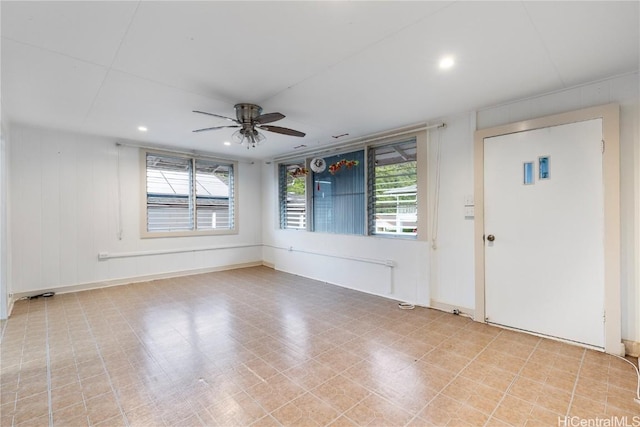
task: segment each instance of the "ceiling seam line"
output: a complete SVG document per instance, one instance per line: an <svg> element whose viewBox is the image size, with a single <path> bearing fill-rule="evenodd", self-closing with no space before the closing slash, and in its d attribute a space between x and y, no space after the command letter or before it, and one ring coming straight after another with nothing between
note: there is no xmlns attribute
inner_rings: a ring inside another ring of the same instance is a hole
<svg viewBox="0 0 640 427"><path fill-rule="evenodd" d="M531 16L524 2L520 2L524 10L526 15L532 26L544 50L547 57L558 77L563 87L566 88L567 86L556 64L553 60L550 54L549 50Z"/></svg>
<svg viewBox="0 0 640 427"><path fill-rule="evenodd" d="M142 0L138 0L135 9L132 14L126 29L111 60L109 65L106 67L106 71L102 80L99 86L83 119L82 123L86 124L88 118L91 113L100 94L118 56L120 50L129 32L133 22L138 10Z"/></svg>
<svg viewBox="0 0 640 427"><path fill-rule="evenodd" d="M120 69L112 67L111 66L110 70L114 71L131 76L144 81L180 91L194 95L206 97L208 99L212 99L223 103L227 103L230 101L227 99L220 99L211 97L207 95L204 95L200 92L198 92L156 80L138 75L134 73Z"/></svg>
<svg viewBox="0 0 640 427"><path fill-rule="evenodd" d="M7 36L3 36L0 38L19 44L50 53L58 55L91 65L104 68L108 68L108 65L98 63L54 50L51 49L15 39Z"/></svg>
<svg viewBox="0 0 640 427"><path fill-rule="evenodd" d="M199 96L203 96L202 93L163 82L138 75L112 66L114 64L108 65L102 64L54 50L15 39L3 35L1 38L19 44L67 58L90 65L102 68L107 70L107 72L111 71L115 71L155 84ZM220 99L207 96L207 98L226 103L230 101L227 99Z"/></svg>

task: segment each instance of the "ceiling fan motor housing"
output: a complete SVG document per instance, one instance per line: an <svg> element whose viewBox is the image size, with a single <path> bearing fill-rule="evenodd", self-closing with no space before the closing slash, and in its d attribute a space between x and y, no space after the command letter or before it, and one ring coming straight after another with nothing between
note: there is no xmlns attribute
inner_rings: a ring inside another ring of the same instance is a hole
<svg viewBox="0 0 640 427"><path fill-rule="evenodd" d="M260 116L262 112L262 108L258 105L247 103L239 103L234 106L236 113L237 121L243 124L251 124Z"/></svg>

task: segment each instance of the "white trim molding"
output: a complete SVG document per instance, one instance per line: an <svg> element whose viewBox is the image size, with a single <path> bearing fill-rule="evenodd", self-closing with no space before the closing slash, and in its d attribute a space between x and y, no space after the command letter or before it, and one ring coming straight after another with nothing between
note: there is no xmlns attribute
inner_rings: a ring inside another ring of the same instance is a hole
<svg viewBox="0 0 640 427"><path fill-rule="evenodd" d="M622 341L624 345L626 355L629 356L640 358L640 342L638 341L634 341L623 339Z"/></svg>
<svg viewBox="0 0 640 427"><path fill-rule="evenodd" d="M446 312L452 314L456 314L461 315L466 317L475 318L475 310L471 308L448 304L448 303L439 302L432 299L430 301L429 308L437 309L437 310ZM457 310L458 313L454 312Z"/></svg>
<svg viewBox="0 0 640 427"><path fill-rule="evenodd" d="M17 293L13 295L13 300L17 301L19 299L35 295L39 295L45 292L54 292L57 294L62 294L125 285L156 280L202 274L250 267L263 266L261 261L243 263L226 265L217 267L213 267L189 270L182 270L170 272L114 279L96 282L92 282L74 285L52 288L33 290L26 292Z"/></svg>
<svg viewBox="0 0 640 427"><path fill-rule="evenodd" d="M247 243L245 244L235 244L203 247L187 248L181 248L162 250L141 251L131 252L123 252L117 253L101 252L97 255L99 260L104 260L120 258L138 257L147 256L194 252L211 251L218 250L242 248L257 247L261 247L264 245L257 243Z"/></svg>

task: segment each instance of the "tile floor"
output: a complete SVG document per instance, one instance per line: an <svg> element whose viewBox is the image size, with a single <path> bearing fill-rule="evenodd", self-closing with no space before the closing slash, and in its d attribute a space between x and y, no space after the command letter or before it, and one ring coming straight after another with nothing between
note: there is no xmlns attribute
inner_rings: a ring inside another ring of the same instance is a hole
<svg viewBox="0 0 640 427"><path fill-rule="evenodd" d="M70 426L246 426L308 426L555 425L566 416L609 418L627 416L630 423L640 412L640 406L633 401L636 379L632 367L624 361L593 351L473 322L469 319L429 309L402 310L392 301L260 267L156 281L17 302L12 317L4 323L1 356L1 426Z"/></svg>

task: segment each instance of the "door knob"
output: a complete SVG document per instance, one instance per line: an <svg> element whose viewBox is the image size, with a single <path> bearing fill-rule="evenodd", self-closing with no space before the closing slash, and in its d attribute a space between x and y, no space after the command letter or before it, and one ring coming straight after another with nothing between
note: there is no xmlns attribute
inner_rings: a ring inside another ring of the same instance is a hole
<svg viewBox="0 0 640 427"><path fill-rule="evenodd" d="M488 235L487 238L488 241L493 242L495 240L495 236L493 235Z"/></svg>

